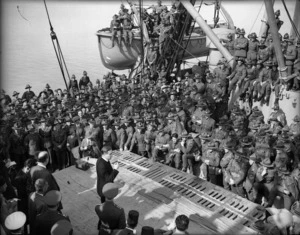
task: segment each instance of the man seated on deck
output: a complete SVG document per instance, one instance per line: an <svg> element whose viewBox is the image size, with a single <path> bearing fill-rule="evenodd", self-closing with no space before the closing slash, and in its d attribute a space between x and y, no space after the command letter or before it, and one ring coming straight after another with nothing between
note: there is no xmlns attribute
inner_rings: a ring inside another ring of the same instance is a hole
<svg viewBox="0 0 300 235"><path fill-rule="evenodd" d="M99 235L107 235L111 234L113 230L121 229L125 229L126 225L126 221L124 209L115 204L113 200L118 194L119 192L119 187L117 184L113 183L108 183L104 185L102 192L106 200L104 203L95 207L95 211L97 214L99 218L98 228L99 230Z"/></svg>

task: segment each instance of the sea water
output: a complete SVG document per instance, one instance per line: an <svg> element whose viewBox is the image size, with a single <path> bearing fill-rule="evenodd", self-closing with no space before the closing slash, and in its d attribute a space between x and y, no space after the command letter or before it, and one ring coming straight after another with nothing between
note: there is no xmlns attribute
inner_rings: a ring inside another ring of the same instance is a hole
<svg viewBox="0 0 300 235"><path fill-rule="evenodd" d="M1 86L10 96L15 90L23 94L26 84L30 84L33 90L37 93L45 87L46 83L50 85L52 89L65 88L65 86L55 54L50 36L50 29L43 0L1 0ZM102 65L100 58L97 41L96 31L105 27L109 27L113 14L118 13L119 7L122 2L128 7L127 1L70 1L60 1L48 0L47 3L51 21L54 31L57 35L70 75L74 74L79 81L85 69L94 84L97 78L102 80L104 74L110 71ZM231 16L237 27L244 28L247 34L251 31L259 32L264 12L264 8L263 1L222 1L222 3ZM285 22L280 32L283 34L290 32L290 25L283 7L280 1L276 1L274 9L281 9L281 19ZM214 7L203 4L200 13L208 22L212 22L214 13ZM286 1L292 17L294 13L294 7L295 1ZM146 7L157 2L155 1L143 1ZM163 1L163 4L169 4L171 1ZM199 5L201 1L197 1L195 5ZM122 73L128 73L128 71L119 71ZM219 18L223 19L222 14Z"/></svg>

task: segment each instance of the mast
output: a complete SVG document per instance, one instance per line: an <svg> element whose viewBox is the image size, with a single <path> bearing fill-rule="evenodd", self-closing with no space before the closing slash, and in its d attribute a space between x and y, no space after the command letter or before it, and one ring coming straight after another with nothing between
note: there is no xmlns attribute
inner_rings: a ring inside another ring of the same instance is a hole
<svg viewBox="0 0 300 235"><path fill-rule="evenodd" d="M278 28L277 26L272 2L269 0L264 0L266 11L268 18L269 29L273 39L274 47L279 68L280 77L284 79L285 78L287 77L287 69L285 65L285 62L284 57L282 51L281 43L279 37Z"/></svg>
<svg viewBox="0 0 300 235"><path fill-rule="evenodd" d="M296 0L294 13L293 20L294 23L296 28L298 31L299 33L300 31L300 0ZM292 26L290 34L291 37L295 37L296 38L297 36L295 31Z"/></svg>
<svg viewBox="0 0 300 235"><path fill-rule="evenodd" d="M234 58L230 53L220 42L220 40L215 33L214 33L194 7L188 0L179 0L193 18L203 30L207 36L212 42L220 52L225 58L228 62L231 67L233 67L234 59Z"/></svg>
<svg viewBox="0 0 300 235"><path fill-rule="evenodd" d="M269 21L268 20L267 12L265 10L264 15L262 21L262 22L259 34L258 36L260 37L267 32L268 28L268 26L265 22ZM271 0L272 2L272 7L274 4L275 0Z"/></svg>

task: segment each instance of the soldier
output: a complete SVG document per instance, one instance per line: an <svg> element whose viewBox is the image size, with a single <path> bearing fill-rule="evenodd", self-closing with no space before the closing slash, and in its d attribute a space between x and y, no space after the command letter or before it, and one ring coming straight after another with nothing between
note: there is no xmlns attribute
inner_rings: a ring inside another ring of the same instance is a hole
<svg viewBox="0 0 300 235"><path fill-rule="evenodd" d="M21 123L17 122L16 122L12 128L13 130L11 134L9 135L8 139L8 143L6 147L7 149L8 158L12 161L15 161L17 165L17 169L21 169L23 167L24 163L26 160L26 150L24 144L24 140L25 134L22 127L21 128Z"/></svg>
<svg viewBox="0 0 300 235"><path fill-rule="evenodd" d="M247 60L249 61L253 61L251 62L256 63L257 59L258 48L259 40L258 42L256 33L252 33L248 35L249 41L249 48L247 54Z"/></svg>
<svg viewBox="0 0 300 235"><path fill-rule="evenodd" d="M244 36L245 34L245 30L243 29L241 29L239 33L239 37L234 40L234 56L237 58L241 58L245 59L247 55L248 45L248 38L247 40Z"/></svg>
<svg viewBox="0 0 300 235"><path fill-rule="evenodd" d="M115 144L114 149L119 149L117 150L122 151L124 150L124 146L125 142L127 135L126 137L126 132L122 126L121 127L121 123L120 120L115 120L113 124L114 125L114 129L116 134L116 140Z"/></svg>
<svg viewBox="0 0 300 235"><path fill-rule="evenodd" d="M163 126L159 126L157 131L157 135L155 139L155 146L153 150L152 157L153 162L155 162L158 160L158 156L159 154L163 154L164 157L167 153L169 145L168 144L170 140L170 135L164 132L164 128ZM164 158L165 160L165 157Z"/></svg>
<svg viewBox="0 0 300 235"><path fill-rule="evenodd" d="M36 232L33 234L50 234L53 225L57 222L61 220L66 220L70 221L68 217L60 213L58 210L59 207L61 202L62 196L60 192L56 190L51 190L44 196L44 200L47 205L48 209L44 212L38 215L37 214L35 225L36 225L34 231Z"/></svg>
<svg viewBox="0 0 300 235"><path fill-rule="evenodd" d="M79 85L80 89L83 85L84 88L87 87L90 82L91 82L89 76L87 76L87 72L85 71L83 71L83 75L80 80L79 83Z"/></svg>
<svg viewBox="0 0 300 235"><path fill-rule="evenodd" d="M126 44L131 46L132 45L133 35L132 31L133 27L132 22L126 18L125 18L123 22L123 33L125 41L125 45ZM129 44L128 42L129 39Z"/></svg>
<svg viewBox="0 0 300 235"><path fill-rule="evenodd" d="M217 66L213 71L213 76L215 77L215 81L218 82L224 82L228 87L228 83L227 76L231 75L230 74L230 71L228 67L226 66L224 61L220 60L219 60L217 64Z"/></svg>
<svg viewBox="0 0 300 235"><path fill-rule="evenodd" d="M237 61L238 62L234 70L231 74L232 75L227 76L228 79L230 79L229 87L228 91L229 95L230 93L235 87L238 82L242 82L246 76L247 74L246 68L244 64L244 59L240 58L238 58Z"/></svg>
<svg viewBox="0 0 300 235"><path fill-rule="evenodd" d="M131 120L129 118L125 118L124 121L124 130L125 128L127 138L125 143L124 146L124 150L127 151L130 147L130 145L132 138L133 135L135 130L132 124L131 125Z"/></svg>
<svg viewBox="0 0 300 235"><path fill-rule="evenodd" d="M294 61L296 60L297 56L297 50L295 45L294 44L294 40L296 40L292 37L291 37L285 41L289 42L288 43L288 45L284 54L286 66L287 66L287 74L290 75L292 74L293 70ZM287 84L289 84L287 89L291 89L292 87L292 81Z"/></svg>
<svg viewBox="0 0 300 235"><path fill-rule="evenodd" d="M160 25L160 15L157 13L156 8L155 9L153 6L152 11L149 15L149 23L148 26L149 24L150 35L148 36L156 37L154 36L158 36L154 34L154 30Z"/></svg>
<svg viewBox="0 0 300 235"><path fill-rule="evenodd" d="M253 85L255 81L256 77L257 70L253 61L247 61L246 63L247 69L246 67L247 75L243 82L241 86L242 88L242 94L244 94L248 93L252 96L253 89Z"/></svg>
<svg viewBox="0 0 300 235"><path fill-rule="evenodd" d="M269 47L268 49L264 41L262 40L261 40L258 45L257 60L261 64L262 64L267 61L270 60L270 52Z"/></svg>
<svg viewBox="0 0 300 235"><path fill-rule="evenodd" d="M284 80L282 81L286 84L287 82L289 85L288 84L287 89L288 91L291 87L292 90L299 90L300 86L299 84L300 82L300 66L295 68L294 69L294 73L288 76L287 76L286 80ZM290 84L293 84L292 89Z"/></svg>
<svg viewBox="0 0 300 235"><path fill-rule="evenodd" d="M254 142L253 144L253 140L252 138L248 136L244 136L240 141L241 148L240 151L244 153L244 157L245 157L249 158L254 152L255 150L253 146Z"/></svg>
<svg viewBox="0 0 300 235"><path fill-rule="evenodd" d="M235 143L232 140L228 139L227 139L224 144L223 149L224 147L224 155L220 162L220 166L222 170L223 180L223 185L224 189L229 190L230 190L229 179L229 174L227 174L229 164L234 158Z"/></svg>
<svg viewBox="0 0 300 235"><path fill-rule="evenodd" d="M175 133L170 137L172 138L169 143L168 150L168 154L166 155L166 159L165 164L171 166L175 165L175 168L179 170L180 168L181 159L182 155L180 148L180 144L179 140L178 135L179 134Z"/></svg>
<svg viewBox="0 0 300 235"><path fill-rule="evenodd" d="M182 171L186 172L188 167L189 167L189 170L190 174L194 174L195 173L193 167L194 167L195 157L196 156L198 156L200 152L200 149L198 145L191 136L187 134L183 134L181 137L180 148L182 153L183 153L182 157L183 165Z"/></svg>
<svg viewBox="0 0 300 235"><path fill-rule="evenodd" d="M234 155L234 159L232 159L229 163L227 170L228 178L228 182L230 186L232 192L242 197L245 197L245 194L243 186L243 182L245 178L248 166L242 158L244 157L243 153L236 151L235 151Z"/></svg>
<svg viewBox="0 0 300 235"><path fill-rule="evenodd" d="M154 148L154 144L156 136L155 132L153 131L154 127L153 123L150 122L147 126L147 131L146 129L145 135L146 149L148 157L152 156L152 151Z"/></svg>
<svg viewBox="0 0 300 235"><path fill-rule="evenodd" d="M257 182L256 186L258 190L258 200L262 202L261 204L265 206L268 204L271 190L275 185L274 179L276 172L275 168L274 167L274 163L271 162L270 158L266 157L267 158L264 158L259 167L256 174L256 182ZM262 201L261 199L262 196Z"/></svg>
<svg viewBox="0 0 300 235"><path fill-rule="evenodd" d="M58 171L59 170L61 170L65 168L66 166L66 159L67 161L66 155L67 153L66 152L67 134L65 130L61 128L62 126L56 119L54 123L54 128L52 133L51 135L53 146L54 153L53 166L55 170L57 166Z"/></svg>
<svg viewBox="0 0 300 235"><path fill-rule="evenodd" d="M118 15L115 14L113 17L113 20L111 22L111 32L112 34L111 39L112 43L112 47L114 47L114 41L117 34L118 40L119 45L121 45L121 23L119 19L118 20Z"/></svg>
<svg viewBox="0 0 300 235"><path fill-rule="evenodd" d="M299 196L299 192L298 185L295 178L292 176L290 171L285 167L282 167L278 169L278 175L274 176L278 179L275 180L277 184L276 183L272 189L271 188L268 204L267 206L270 207L272 206L276 198L276 196L280 196L283 200L284 208L288 210L290 210L293 203L298 200Z"/></svg>
<svg viewBox="0 0 300 235"><path fill-rule="evenodd" d="M295 46L296 46L297 54L297 56L294 62L294 71L298 69L299 71L300 67L300 39L298 39Z"/></svg>
<svg viewBox="0 0 300 235"><path fill-rule="evenodd" d="M100 205L96 205L95 210L95 211L99 218L98 228L99 230L99 234L107 235L112 233L114 229L115 230L120 229L125 229L126 225L126 219L124 209L115 204L113 200L118 194L118 192L119 188L117 184L113 183L108 183L103 186L103 191L102 189L103 194L106 199L104 203Z"/></svg>
<svg viewBox="0 0 300 235"><path fill-rule="evenodd" d="M279 122L281 126L285 126L287 123L285 113L280 109L278 104L275 104L272 109L275 111L271 112L270 117L269 115L268 121L272 118L277 119Z"/></svg>
<svg viewBox="0 0 300 235"><path fill-rule="evenodd" d="M271 85L272 81L271 74L271 70L272 62L268 61L264 63L265 68L260 72L259 76L259 80L260 82L258 86L260 91L258 96L257 100L260 101L263 99L264 103L267 103L265 104L269 105L270 96L271 92Z"/></svg>
<svg viewBox="0 0 300 235"><path fill-rule="evenodd" d="M278 32L283 24L283 20L282 22L279 18L280 14L280 10L276 10L278 11L274 12L276 22L277 28L278 26ZM260 20L265 23L266 23L267 27L266 33L267 32L269 31L269 27L270 27L268 22L264 20Z"/></svg>
<svg viewBox="0 0 300 235"><path fill-rule="evenodd" d="M111 149L112 149L112 146L115 146L116 138L115 132L112 129L109 124L109 122L106 118L106 120L103 120L101 124L102 124L103 130L103 142L102 149L105 146Z"/></svg>
<svg viewBox="0 0 300 235"><path fill-rule="evenodd" d="M24 92L22 96L22 99L24 99L28 101L34 97L35 95L35 93L29 89L33 88L28 84L27 84L25 88L25 90L28 90Z"/></svg>
<svg viewBox="0 0 300 235"><path fill-rule="evenodd" d="M256 180L256 176L259 165L261 161L261 157L256 154L257 153L252 153L249 158L249 163L250 167L247 173L247 175L245 180L243 184L244 189L245 189L247 197L247 199L255 203L259 203L258 200L258 194Z"/></svg>
<svg viewBox="0 0 300 235"><path fill-rule="evenodd" d="M119 15L120 16L118 16L122 24L124 19L125 18L127 13L128 13L128 9L126 8L125 7L123 3L120 5Z"/></svg>
<svg viewBox="0 0 300 235"><path fill-rule="evenodd" d="M170 24L166 19L162 19L162 25L159 31L159 52L162 56L164 50L163 49L167 40L169 37L172 38L173 28Z"/></svg>
<svg viewBox="0 0 300 235"><path fill-rule="evenodd" d="M69 87L68 85L69 89L72 89L73 91L74 92L78 90L79 90L79 88L78 83L74 74L71 76L71 80L69 82Z"/></svg>
<svg viewBox="0 0 300 235"><path fill-rule="evenodd" d="M276 155L274 163L276 168L277 169L285 167L287 167L289 163L289 159L288 156L285 151L285 146L283 142L279 141L275 147L276 151Z"/></svg>
<svg viewBox="0 0 300 235"><path fill-rule="evenodd" d="M134 145L137 144L137 150L138 154L144 157L148 158L147 154L145 138L144 124L142 122L138 122L136 126L136 130L132 137L131 144L129 151L131 151L132 152Z"/></svg>
<svg viewBox="0 0 300 235"><path fill-rule="evenodd" d="M231 55L234 55L234 44L233 35L234 34L230 33L227 35L227 39L220 39L221 42L224 43L224 47L229 51Z"/></svg>
<svg viewBox="0 0 300 235"><path fill-rule="evenodd" d="M300 133L300 118L297 114L293 119L294 122L291 124L290 125L290 130L294 136L294 137L299 135Z"/></svg>
<svg viewBox="0 0 300 235"><path fill-rule="evenodd" d="M221 175L222 171L220 167L220 161L222 157L222 155L216 143L216 142L213 141L208 144L206 152L202 157L202 165L200 166L200 170L201 170L203 175L205 175L205 171L207 171L207 173L209 182L220 186L221 184ZM205 169L203 170L204 167L207 167L207 170Z"/></svg>
<svg viewBox="0 0 300 235"><path fill-rule="evenodd" d="M213 134L213 138L220 143L220 147L224 147L223 146L225 143L228 136L228 124L226 120L222 119L220 119L218 124L218 128L215 129Z"/></svg>

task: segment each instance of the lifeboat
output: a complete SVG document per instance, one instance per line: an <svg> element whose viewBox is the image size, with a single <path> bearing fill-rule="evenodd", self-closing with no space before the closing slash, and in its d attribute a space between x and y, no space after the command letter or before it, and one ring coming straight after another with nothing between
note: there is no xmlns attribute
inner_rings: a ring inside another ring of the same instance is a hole
<svg viewBox="0 0 300 235"><path fill-rule="evenodd" d="M98 44L100 56L103 65L107 68L111 70L119 70L132 69L141 55L142 53L142 43L140 33L139 31L133 31L134 36L132 41L132 45L126 45L123 37L120 45L115 39L115 44L112 48L111 36L111 32L107 29L102 29L104 30L99 30L96 34L98 38ZM185 37L182 43L182 52L185 48L185 52L183 58L184 60L208 55L209 49L206 45L206 36L199 28L195 28L194 32L189 35Z"/></svg>

